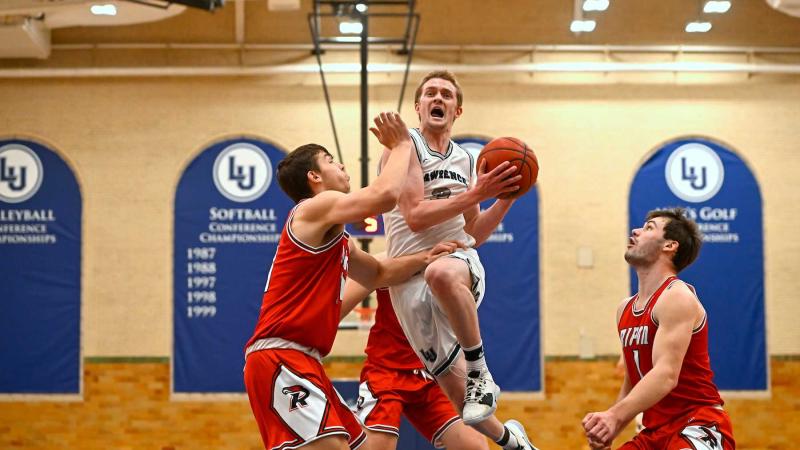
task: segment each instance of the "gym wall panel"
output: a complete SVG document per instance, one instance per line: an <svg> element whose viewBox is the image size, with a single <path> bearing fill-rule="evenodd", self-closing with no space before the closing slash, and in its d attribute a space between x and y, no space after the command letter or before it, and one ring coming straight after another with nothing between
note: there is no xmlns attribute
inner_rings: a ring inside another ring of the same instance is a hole
<svg viewBox="0 0 800 450"><path fill-rule="evenodd" d="M627 266L622 257L628 232L626 198L630 180L648 151L671 136L700 134L715 136L741 150L761 184L764 208L765 297L768 350L772 354L800 354L800 329L796 325L797 309L794 297L800 286L796 268L800 246L795 229L800 217L799 159L793 155L800 141L795 122L800 110L800 84L793 81L753 82L719 85L541 85L530 82L507 83L487 77L463 76L464 114L456 122L454 132L519 136L536 150L542 168L539 182L543 343L544 355L576 355L582 329L585 343L596 354L619 353L614 324L615 306L628 292ZM321 88L317 83L274 83L268 78L234 78L31 80L0 81L0 133L45 135L60 146L82 171L84 203L84 347L86 355L171 355L172 311L172 198L180 172L201 145L234 134L267 136L287 150L310 141L334 148ZM358 185L358 89L354 86L334 86L331 93L346 166ZM398 85L371 86L371 114L396 107ZM577 248L591 249L592 268L577 267ZM402 115L412 125L416 118L408 99ZM371 142L372 174L379 149Z"/></svg>

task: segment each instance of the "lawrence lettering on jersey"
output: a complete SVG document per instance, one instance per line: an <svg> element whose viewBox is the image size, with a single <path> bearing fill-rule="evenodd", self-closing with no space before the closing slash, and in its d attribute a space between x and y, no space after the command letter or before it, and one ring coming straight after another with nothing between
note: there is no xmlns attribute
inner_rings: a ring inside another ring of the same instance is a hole
<svg viewBox="0 0 800 450"><path fill-rule="evenodd" d="M253 335L246 345L246 349L263 338L279 338L316 350L321 357L330 352L338 329L342 289L347 276L349 253L349 236L345 231L320 247L312 247L302 242L292 234L291 223L295 211L301 203L292 209L282 232L277 251L272 265L263 297L258 321ZM256 344L251 350L260 350Z"/></svg>
<svg viewBox="0 0 800 450"><path fill-rule="evenodd" d="M723 402L713 381L713 373L711 369L708 351L708 327L706 317L693 332L681 369L677 386L659 402L644 412L643 424L647 428L656 428L688 413L700 406L721 406ZM664 282L648 301L642 310L635 310L635 304L638 294L629 299L624 308L618 324L618 328L627 370L632 386L636 385L652 368L653 343L658 331L658 324L653 315L653 310L663 292L673 284L683 282L676 277L670 277ZM687 284L694 294L694 288Z"/></svg>
<svg viewBox="0 0 800 450"><path fill-rule="evenodd" d="M471 153L451 140L445 153L441 153L430 148L422 133L417 128L409 130L422 169L425 200L444 199L465 192L477 175L474 158ZM464 231L465 220L461 214L427 229L421 233L412 232L408 226L398 206L384 215L387 241L387 252L391 258L427 250L443 240L458 240L470 247L475 243L475 239Z"/></svg>

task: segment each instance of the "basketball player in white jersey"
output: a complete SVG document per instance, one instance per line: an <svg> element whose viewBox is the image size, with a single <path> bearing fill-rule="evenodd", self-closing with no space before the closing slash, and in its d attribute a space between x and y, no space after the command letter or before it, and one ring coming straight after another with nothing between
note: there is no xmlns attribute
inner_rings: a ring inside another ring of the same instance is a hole
<svg viewBox="0 0 800 450"><path fill-rule="evenodd" d="M516 184L521 178L507 161L488 172L476 167L473 156L450 139L453 123L462 113L462 92L453 74L447 71L436 71L424 76L415 94L415 108L420 120L420 128L409 130L416 149L416 158L412 157L407 180L396 207L384 215L388 256L393 257L415 253L445 239L464 242L469 247L433 262L423 273L402 284L390 287L392 302L399 321L412 347L461 414L464 421L506 449L534 449L518 421L500 422L494 415L499 391L486 365L478 322L477 310L485 291L484 271L474 247L484 242L510 209L515 200L497 200L488 210L480 211L480 202L518 189Z"/></svg>

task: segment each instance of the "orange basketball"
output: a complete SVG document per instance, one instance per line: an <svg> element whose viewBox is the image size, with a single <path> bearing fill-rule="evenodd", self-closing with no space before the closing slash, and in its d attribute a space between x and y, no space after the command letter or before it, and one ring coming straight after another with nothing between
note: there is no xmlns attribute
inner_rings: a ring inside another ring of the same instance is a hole
<svg viewBox="0 0 800 450"><path fill-rule="evenodd" d="M498 198L515 198L527 193L537 180L539 169L538 160L532 149L531 149L522 141L516 138L510 137L500 137L494 139L485 145L481 151L478 158L478 167L480 167L482 160L486 160L486 166L485 171L488 172L504 161L509 161L512 165L517 167L519 171L513 175L521 175L522 179L518 182L519 190L512 192L499 195Z"/></svg>

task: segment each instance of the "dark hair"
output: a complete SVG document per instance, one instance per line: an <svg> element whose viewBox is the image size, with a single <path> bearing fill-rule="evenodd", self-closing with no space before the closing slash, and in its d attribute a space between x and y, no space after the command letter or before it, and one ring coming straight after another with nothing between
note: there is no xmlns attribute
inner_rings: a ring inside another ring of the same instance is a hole
<svg viewBox="0 0 800 450"><path fill-rule="evenodd" d="M296 203L307 198L311 198L313 194L308 183L307 175L308 171L314 170L318 171L319 167L316 160L317 155L321 152L330 155L326 148L320 145L314 143L302 145L291 152L278 164L277 171L277 176L278 182L282 190Z"/></svg>
<svg viewBox="0 0 800 450"><path fill-rule="evenodd" d="M429 73L422 79L417 88L415 94L415 104L418 103L421 97L423 85L428 81L436 78L445 80L451 82L456 89L457 106L461 106L463 101L463 94L460 86L454 74L446 70L437 70Z"/></svg>
<svg viewBox="0 0 800 450"><path fill-rule="evenodd" d="M650 211L647 216L647 221L657 217L661 217L669 219L664 227L664 238L668 240L673 240L679 243L678 249L672 260L677 272L679 272L694 262L698 255L703 242L702 235L696 223L691 219L687 217L685 208L679 207Z"/></svg>

